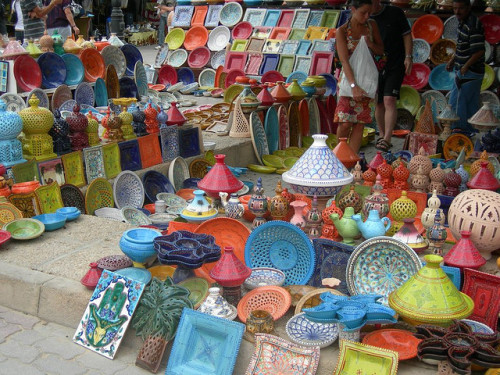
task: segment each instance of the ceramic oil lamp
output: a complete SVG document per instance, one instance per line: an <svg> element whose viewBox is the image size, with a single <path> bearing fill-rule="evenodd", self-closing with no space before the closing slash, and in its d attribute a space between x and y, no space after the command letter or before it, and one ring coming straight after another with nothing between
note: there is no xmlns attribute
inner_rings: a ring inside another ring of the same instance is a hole
<svg viewBox="0 0 500 375"><path fill-rule="evenodd" d="M381 151L377 151L375 156L374 157L370 162L368 165L369 167L375 171L380 164L382 164L385 159L384 158Z"/></svg>
<svg viewBox="0 0 500 375"><path fill-rule="evenodd" d="M121 129L124 140L128 140L136 138L132 124L133 120L133 114L127 111L127 107L131 104L136 102L136 98L122 98L118 99L114 98L116 99L112 99L114 104L122 106L122 112L118 116L121 120Z"/></svg>
<svg viewBox="0 0 500 375"><path fill-rule="evenodd" d="M159 126L157 118L158 114L158 111L153 107L152 102L148 102L145 109L144 108L145 119L146 129L148 134L155 134L159 132Z"/></svg>
<svg viewBox="0 0 500 375"><path fill-rule="evenodd" d="M290 205L294 210L294 214L292 218L290 219L290 223L302 229L304 229L306 225L306 221L303 214L304 210L307 205L307 203L303 201L299 200L295 200L294 202L290 203Z"/></svg>
<svg viewBox="0 0 500 375"><path fill-rule="evenodd" d="M39 106L39 99L34 95L30 98L29 103L30 107L19 111L19 115L23 122L23 128L24 138L22 138L23 150L23 158L27 160L34 159L38 161L55 158L57 156L53 151L53 141L48 133L52 126L54 121L54 118L51 112L47 109Z"/></svg>
<svg viewBox="0 0 500 375"><path fill-rule="evenodd" d="M467 181L467 186L471 189L479 189L495 191L500 188L500 184L488 168L487 162L481 161L481 169L468 183Z"/></svg>
<svg viewBox="0 0 500 375"><path fill-rule="evenodd" d="M467 183L469 180L469 173L464 169L463 165L459 165L461 166L457 169L456 168L456 173L460 175L461 179L461 183L459 186L459 191L462 192L466 190L467 190Z"/></svg>
<svg viewBox="0 0 500 375"><path fill-rule="evenodd" d="M146 130L146 126L145 121L144 123L146 117L144 113L139 107L140 106L136 106L135 110L132 113L133 119L132 126L137 137L143 136L148 134Z"/></svg>
<svg viewBox="0 0 500 375"><path fill-rule="evenodd" d="M54 116L54 123L52 128L50 129L49 134L53 140L54 152L60 155L68 153L72 151L71 146L71 142L69 136L69 126L67 122L62 118L59 110L57 109L53 110Z"/></svg>
<svg viewBox="0 0 500 375"><path fill-rule="evenodd" d="M433 225L427 229L426 235L433 253L437 255L442 256L442 251L441 247L444 243L447 237L446 228L441 224L440 219L440 209L437 209L435 220Z"/></svg>
<svg viewBox="0 0 500 375"><path fill-rule="evenodd" d="M382 163L376 168L377 174L381 176L382 180L381 182L384 189L387 189L392 187L392 176L393 170L391 165L387 163L388 162L384 159Z"/></svg>
<svg viewBox="0 0 500 375"><path fill-rule="evenodd" d="M359 161L355 164L354 171L352 172L355 185L363 185L364 180L363 179L363 173L361 169L362 169Z"/></svg>
<svg viewBox="0 0 500 375"><path fill-rule="evenodd" d="M444 170L441 167L441 163L438 163L436 167L430 171L429 175L430 181L429 186L428 184L427 190L430 192L436 190L437 194L441 194L443 193L445 188L443 182L443 181L445 174Z"/></svg>
<svg viewBox="0 0 500 375"><path fill-rule="evenodd" d="M447 326L451 324L454 319L462 319L468 317L472 312L474 308L474 304L471 298L465 294L460 292L439 265L443 260L442 256L432 255L427 255L424 257L426 264L422 268L399 288L389 295L389 306L395 310L404 320L413 325L422 324L432 324L442 326Z"/></svg>
<svg viewBox="0 0 500 375"><path fill-rule="evenodd" d="M234 320L237 315L237 308L229 304L226 300L220 293L220 288L213 287L209 289L209 294L203 302L198 309L200 312L221 318L230 320Z"/></svg>
<svg viewBox="0 0 500 375"><path fill-rule="evenodd" d="M207 234L198 234L183 230L179 230L165 236L161 236L154 239L154 248L157 253L158 259L161 264L174 265L178 265L173 275L174 282L177 283L195 275L193 271L206 263L210 263L218 261L221 256L221 249L215 242L215 238Z"/></svg>
<svg viewBox="0 0 500 375"><path fill-rule="evenodd" d="M236 192L242 188L244 184L236 178L224 162L225 156L224 154L215 155L215 164L203 178L202 180L198 182L198 188L204 190L208 196L218 200L220 192L232 193Z"/></svg>
<svg viewBox="0 0 500 375"><path fill-rule="evenodd" d="M355 213L359 213L363 207L363 199L361 195L355 191L354 185L351 185L349 190L341 192L337 197L336 202L337 206L342 210L345 211L347 207L352 207Z"/></svg>
<svg viewBox="0 0 500 375"><path fill-rule="evenodd" d="M307 94L306 93L301 87L298 83L298 79L293 79L291 84L287 87L287 90L291 96L292 100L301 100L305 98Z"/></svg>
<svg viewBox="0 0 500 375"><path fill-rule="evenodd" d="M331 214L330 217L338 231L338 232L343 238L343 243L350 245L354 245L354 239L360 235L360 232L356 223L352 218L354 211L353 207L347 207L342 218L343 219L339 219L339 215L335 213Z"/></svg>
<svg viewBox="0 0 500 375"><path fill-rule="evenodd" d="M427 188L430 182L428 176L423 173L423 169L422 165L418 165L417 173L413 175L411 179L411 183L415 191L419 193L425 193L427 192Z"/></svg>
<svg viewBox="0 0 500 375"><path fill-rule="evenodd" d="M268 203L267 196L264 195L264 189L262 186L262 179L259 177L256 184L254 188L254 192L248 202L248 208L255 216L255 217L252 223L252 230L263 224L267 221L264 216L268 210Z"/></svg>
<svg viewBox="0 0 500 375"><path fill-rule="evenodd" d="M279 179L275 190L276 194L270 201L269 208L271 214L272 220L284 220L288 213L290 204L286 198L282 196L282 189L281 182Z"/></svg>
<svg viewBox="0 0 500 375"><path fill-rule="evenodd" d="M119 243L120 248L124 254L132 260L134 267L144 268L144 264L156 254L154 246L154 240L162 234L159 231L147 228L136 228L125 231L122 236Z"/></svg>
<svg viewBox="0 0 500 375"><path fill-rule="evenodd" d="M205 197L205 192L202 190L196 190L192 192L195 196L191 202L187 207L183 209L180 215L189 222L199 223L215 217L218 215L218 211Z"/></svg>
<svg viewBox="0 0 500 375"><path fill-rule="evenodd" d="M277 103L284 103L282 104L288 103L288 102L292 97L285 87L284 86L284 82L280 81L278 81L277 83L276 81L276 86L272 89L271 94Z"/></svg>
<svg viewBox="0 0 500 375"><path fill-rule="evenodd" d="M307 225L308 231L307 229L308 237L311 239L318 238L321 234L320 230L320 226L322 221L322 216L318 208L318 204L316 194L313 198L311 208L307 214L306 219Z"/></svg>
<svg viewBox="0 0 500 375"><path fill-rule="evenodd" d="M124 140L123 138L123 134L121 130L121 127L122 123L121 118L114 113L114 111L112 111L107 121L108 132L108 136L107 138L108 142L120 142Z"/></svg>
<svg viewBox="0 0 500 375"><path fill-rule="evenodd" d="M411 199L407 197L407 191L402 191L401 197L397 199L391 204L390 209L391 215L395 221L402 221L406 218L412 218L416 217L417 213L417 205Z"/></svg>
<svg viewBox="0 0 500 375"><path fill-rule="evenodd" d="M88 121L88 125L85 131L87 133L89 141L89 146L94 146L99 145L101 141L98 134L99 127L99 123L92 117L90 111L87 115Z"/></svg>
<svg viewBox="0 0 500 375"><path fill-rule="evenodd" d="M449 251L444 257L445 264L453 267L457 267L462 269L467 268L477 269L484 265L486 261L481 255L470 239L471 232L467 231L460 231L461 238Z"/></svg>
<svg viewBox="0 0 500 375"><path fill-rule="evenodd" d="M69 125L71 145L73 151L81 150L85 148L89 147L89 140L86 131L88 125L88 121L87 117L80 112L80 107L77 103L73 108L73 112L66 117L66 121Z"/></svg>
<svg viewBox="0 0 500 375"><path fill-rule="evenodd" d="M181 113L177 107L178 102L172 102L170 107L168 111L167 112L168 119L167 121L167 125L175 125L182 126L187 120L183 114Z"/></svg>
<svg viewBox="0 0 500 375"><path fill-rule="evenodd" d="M23 129L23 122L21 117L17 113L6 111L7 107L4 101L0 99L0 162L5 167L10 167L16 164L22 163L26 161L23 157L22 148L22 144L17 138Z"/></svg>
<svg viewBox="0 0 500 375"><path fill-rule="evenodd" d="M362 222L361 215L357 214L352 216L352 218L356 223L362 235L366 239L368 239L379 236L383 236L390 229L391 225L390 219L386 217L380 218L378 211L373 209L374 210L370 210L367 218L365 222Z"/></svg>
<svg viewBox="0 0 500 375"><path fill-rule="evenodd" d="M429 245L427 241L417 230L414 224L415 220L414 218L403 218L404 224L392 237L406 244L411 247L414 251L418 253L423 251L427 249Z"/></svg>
<svg viewBox="0 0 500 375"><path fill-rule="evenodd" d="M257 100L261 102L261 106L265 107L269 107L273 105L275 101L274 97L271 94L268 89L269 85L265 83L261 85L262 89L258 95L257 96Z"/></svg>
<svg viewBox="0 0 500 375"><path fill-rule="evenodd" d="M372 168L370 167L364 172L363 173L363 177L364 181L363 185L366 186L372 186L375 184L377 175L376 171Z"/></svg>
<svg viewBox="0 0 500 375"><path fill-rule="evenodd" d="M372 210L377 210L380 218L385 217L389 212L389 200L386 195L382 193L383 188L381 184L377 180L377 183L373 186L372 190L372 194L365 197L363 204L362 212L365 217L368 217L369 212Z"/></svg>
<svg viewBox="0 0 500 375"><path fill-rule="evenodd" d="M460 119L453 109L448 104L443 111L437 116L437 120L441 122L443 130L439 135L438 139L443 142L451 135L451 127L452 123L457 121Z"/></svg>
<svg viewBox="0 0 500 375"><path fill-rule="evenodd" d="M91 290L94 290L100 278L102 273L102 269L98 268L98 264L94 262L89 264L90 268L81 280L80 279L81 284Z"/></svg>
<svg viewBox="0 0 500 375"><path fill-rule="evenodd" d="M437 212L441 205L441 202L437 194L436 190L434 190L431 197L427 200L427 206L424 210L421 216L421 222L424 228L426 229L430 228L433 224L436 217ZM445 218L444 211L440 210L439 218L440 223L444 225L446 217Z"/></svg>
<svg viewBox="0 0 500 375"><path fill-rule="evenodd" d="M408 190L409 186L408 185L408 179L410 175L410 173L403 162L399 159L399 163L396 167L395 165L396 161L391 165L394 169L392 174L394 179L393 186L395 188L402 190Z"/></svg>
<svg viewBox="0 0 500 375"><path fill-rule="evenodd" d="M339 138L339 142L333 150L334 153L337 157L344 165L347 168L353 168L356 162L360 160L359 156L354 152L347 142L347 138Z"/></svg>
<svg viewBox="0 0 500 375"><path fill-rule="evenodd" d="M488 159L488 154L485 149L480 155L480 157L478 160L474 161L470 167L469 173L471 178L475 176L480 170L481 168L482 162L484 162L487 164L487 168L489 169L492 174L495 174L495 170L493 165Z"/></svg>
<svg viewBox="0 0 500 375"><path fill-rule="evenodd" d="M443 181L445 186L445 190L443 191L443 195L451 196L456 197L459 193L459 187L461 183L461 178L459 174L458 174L453 170L445 174L444 179Z"/></svg>
<svg viewBox="0 0 500 375"><path fill-rule="evenodd" d="M217 283L223 287L223 295L230 304L237 305L241 297L241 286L243 283L252 273L251 269L241 262L234 253L234 247L226 246L220 259L210 271L210 277L214 279Z"/></svg>

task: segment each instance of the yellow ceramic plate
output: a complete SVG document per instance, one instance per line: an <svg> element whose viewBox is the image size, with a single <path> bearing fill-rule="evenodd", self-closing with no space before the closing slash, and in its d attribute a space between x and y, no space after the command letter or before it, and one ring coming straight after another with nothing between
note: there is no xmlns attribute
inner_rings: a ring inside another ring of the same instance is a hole
<svg viewBox="0 0 500 375"><path fill-rule="evenodd" d="M170 50L174 50L180 48L184 42L185 36L184 30L181 28L173 28L167 35L165 39L165 41L168 45Z"/></svg>
<svg viewBox="0 0 500 375"><path fill-rule="evenodd" d="M481 86L481 91L487 90L493 83L495 78L495 73L494 71L489 65L485 64L485 71Z"/></svg>
<svg viewBox="0 0 500 375"><path fill-rule="evenodd" d="M243 86L242 86L238 84L233 84L226 89L224 95L224 102L231 104L236 97L243 91Z"/></svg>
<svg viewBox="0 0 500 375"><path fill-rule="evenodd" d="M17 219L19 219L23 218L22 212L16 207L12 204L8 203L0 203L0 227Z"/></svg>
<svg viewBox="0 0 500 375"><path fill-rule="evenodd" d="M446 160L455 159L459 154L464 147L467 160L474 150L473 142L466 136L462 134L456 133L458 134L453 134L449 137L448 137L443 146L443 153Z"/></svg>

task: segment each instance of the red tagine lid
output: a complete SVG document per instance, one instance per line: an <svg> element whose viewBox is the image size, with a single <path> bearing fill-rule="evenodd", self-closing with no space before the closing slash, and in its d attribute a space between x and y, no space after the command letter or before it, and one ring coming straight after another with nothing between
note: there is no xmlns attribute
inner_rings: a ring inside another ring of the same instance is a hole
<svg viewBox="0 0 500 375"><path fill-rule="evenodd" d="M460 231L461 238L450 250L444 257L445 264L451 266L461 268L468 268L477 269L484 265L486 261L481 255L470 239L471 232L467 231Z"/></svg>
<svg viewBox="0 0 500 375"><path fill-rule="evenodd" d="M218 198L219 192L233 193L241 189L244 184L234 176L230 169L225 165L224 160L226 155L222 154L215 155L216 163L205 176L202 180L198 182L198 188L205 191L210 196Z"/></svg>
<svg viewBox="0 0 500 375"><path fill-rule="evenodd" d="M181 113L177 107L177 102L172 102L170 107L167 113L168 120L167 121L167 125L175 125L182 126L187 120L183 114Z"/></svg>
<svg viewBox="0 0 500 375"><path fill-rule="evenodd" d="M257 96L257 98L261 103L262 106L270 106L274 104L275 100L274 98L269 91L268 88L269 87L267 83L262 84L262 89L260 92Z"/></svg>
<svg viewBox="0 0 500 375"><path fill-rule="evenodd" d="M100 278L102 273L102 269L98 268L98 264L94 262L93 262L91 263L90 264L90 269L84 276L81 280L81 284L92 290L95 289L96 286Z"/></svg>
<svg viewBox="0 0 500 375"><path fill-rule="evenodd" d="M481 163L481 168L477 174L466 184L471 189L482 189L486 190L495 191L500 188L500 184L498 181L487 167L489 162L483 160Z"/></svg>
<svg viewBox="0 0 500 375"><path fill-rule="evenodd" d="M221 257L210 272L210 277L214 279L218 283L224 287L236 287L241 285L251 274L251 269L241 262L236 256L231 246L226 246Z"/></svg>

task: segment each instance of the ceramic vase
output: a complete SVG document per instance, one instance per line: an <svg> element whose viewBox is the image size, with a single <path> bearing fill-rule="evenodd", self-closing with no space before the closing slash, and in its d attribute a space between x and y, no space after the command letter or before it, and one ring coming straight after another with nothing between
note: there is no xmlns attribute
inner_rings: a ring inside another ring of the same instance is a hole
<svg viewBox="0 0 500 375"><path fill-rule="evenodd" d="M445 264L453 267L457 267L462 269L467 268L477 269L484 265L486 261L481 255L474 245L470 238L471 234L469 231L460 231L461 238L449 251L444 257Z"/></svg>
<svg viewBox="0 0 500 375"><path fill-rule="evenodd" d="M378 183L373 186L372 190L372 194L365 197L363 204L362 213L366 218L371 210L377 210L380 217L385 217L389 212L389 200L386 195L382 193L383 187Z"/></svg>
<svg viewBox="0 0 500 375"><path fill-rule="evenodd" d="M290 221L290 223L301 228L302 229L304 229L306 225L306 221L303 215L304 208L307 206L307 203L303 201L297 200L293 201L295 202L290 203L294 210L294 214Z"/></svg>
<svg viewBox="0 0 500 375"><path fill-rule="evenodd" d="M156 252L154 246L154 239L161 236L161 232L147 228L136 228L128 230L123 233L119 243L120 248L125 255L133 261L134 267L145 268L144 265L148 260L156 255Z"/></svg>
<svg viewBox="0 0 500 375"><path fill-rule="evenodd" d="M446 229L440 222L440 209L437 209L436 215L434 223L431 227L427 229L426 235L433 253L440 256L442 255L442 251L441 247L444 243L447 237Z"/></svg>
<svg viewBox="0 0 500 375"><path fill-rule="evenodd" d="M335 213L330 215L330 217L333 222L339 233L343 238L343 243L350 245L354 245L354 239L360 235L360 232L356 223L352 218L354 211L353 207L347 207L342 218L343 219L339 219L339 215Z"/></svg>
<svg viewBox="0 0 500 375"><path fill-rule="evenodd" d="M22 146L21 142L17 138L23 129L23 122L21 117L16 113L7 111L7 107L4 101L0 99L0 164L2 164L6 167L10 167L16 164L22 163L26 161L23 157Z"/></svg>
<svg viewBox="0 0 500 375"><path fill-rule="evenodd" d="M392 176L393 170L391 165L387 163L388 162L384 159L382 163L376 168L377 174L381 176L381 183L384 189L388 189L392 187Z"/></svg>
<svg viewBox="0 0 500 375"><path fill-rule="evenodd" d="M264 217L268 210L268 205L267 196L264 195L264 189L262 186L262 179L259 177L256 184L254 188L254 192L248 202L248 208L255 216L255 217L252 223L252 230L265 223L267 221Z"/></svg>
<svg viewBox="0 0 500 375"><path fill-rule="evenodd" d="M356 223L358 228L365 239L368 239L379 236L383 236L388 231L391 226L391 222L389 218L386 217L380 218L377 210L373 209L374 210L370 210L367 218L365 222L362 222L361 215L357 214L352 216L352 218Z"/></svg>
<svg viewBox="0 0 500 375"><path fill-rule="evenodd" d="M289 203L286 198L282 196L282 191L281 182L279 179L275 190L276 194L270 201L269 208L271 214L272 220L284 220L288 213L289 209Z"/></svg>
<svg viewBox="0 0 500 375"><path fill-rule="evenodd" d="M155 134L159 132L159 126L157 118L158 114L158 112L153 106L151 100L150 102L149 100L144 110L145 118L146 130L148 134Z"/></svg>
<svg viewBox="0 0 500 375"><path fill-rule="evenodd" d="M229 200L227 199L228 193L220 192L219 195L221 198L222 204L224 208L225 214L226 217L234 219L239 219L243 216L244 212L244 206L241 204L237 194L232 193Z"/></svg>

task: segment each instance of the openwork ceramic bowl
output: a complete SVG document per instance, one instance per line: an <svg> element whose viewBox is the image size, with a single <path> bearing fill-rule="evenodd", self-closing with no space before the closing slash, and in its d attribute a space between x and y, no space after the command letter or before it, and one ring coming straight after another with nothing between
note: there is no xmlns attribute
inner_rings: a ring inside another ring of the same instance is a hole
<svg viewBox="0 0 500 375"><path fill-rule="evenodd" d="M274 320L281 318L287 311L291 304L291 295L284 288L275 286L267 286L265 287L260 287L249 292L242 298L238 304L238 316L241 322L245 322L250 313L255 310L265 310L272 314Z"/></svg>

